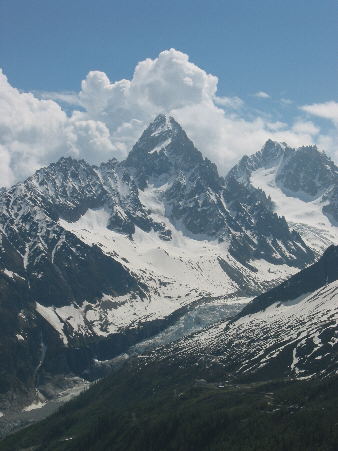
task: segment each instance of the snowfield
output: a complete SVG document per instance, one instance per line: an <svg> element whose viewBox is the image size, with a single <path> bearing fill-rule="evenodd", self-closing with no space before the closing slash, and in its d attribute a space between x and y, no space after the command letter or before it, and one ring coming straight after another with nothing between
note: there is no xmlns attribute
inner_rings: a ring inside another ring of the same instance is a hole
<svg viewBox="0 0 338 451"><path fill-rule="evenodd" d="M338 243L338 227L332 225L327 217L323 214L322 209L325 204L322 199L323 195L314 200L308 200L300 193L294 193L290 192L286 195L283 188L276 185L276 175L278 168L274 167L272 168L261 168L251 173L250 181L255 188L260 188L271 198L275 206L275 210L278 215L284 217L291 227L298 231L306 243L316 251L321 254L329 245Z"/></svg>
<svg viewBox="0 0 338 451"><path fill-rule="evenodd" d="M132 237L107 229L109 213L103 208L95 210L89 209L77 222L69 222L60 218L59 225L71 232L88 245L97 245L107 255L118 261L149 288L144 297L135 299L135 294L115 297L106 294L95 304L85 302L81 307L77 306L57 308L47 307L77 332L85 333L85 323L90 323L90 333L105 336L128 327L136 327L139 323L167 317L171 313L183 306L193 303L198 300L221 302L225 304L232 303L240 297L243 303L243 297L239 294L241 288L223 270L219 262L220 257L239 270L252 284L263 287L267 281L281 281L295 272L297 268L292 268L286 265L272 265L261 259L250 262L258 271L254 273L236 261L228 252L228 243L216 240L198 239L192 234L177 229L165 215L165 208L161 200L162 191L166 188L151 186L140 192L140 198L143 204L151 213L153 219L164 224L172 233L172 239L168 241L161 240L157 232L145 232L137 227ZM247 302L252 298L246 297Z"/></svg>

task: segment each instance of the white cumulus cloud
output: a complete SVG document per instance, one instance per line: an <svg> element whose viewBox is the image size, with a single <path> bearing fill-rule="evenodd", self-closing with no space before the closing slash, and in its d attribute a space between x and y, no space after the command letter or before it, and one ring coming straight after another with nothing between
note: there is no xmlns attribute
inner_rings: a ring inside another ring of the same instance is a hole
<svg viewBox="0 0 338 451"><path fill-rule="evenodd" d="M76 157L84 157L91 161L95 161L99 158L108 158L113 150L108 128L103 122L77 119L75 115L70 119L55 101L39 99L31 93L23 93L10 85L5 75L0 70L0 186L7 186L30 175L37 169L64 155L72 155Z"/></svg>

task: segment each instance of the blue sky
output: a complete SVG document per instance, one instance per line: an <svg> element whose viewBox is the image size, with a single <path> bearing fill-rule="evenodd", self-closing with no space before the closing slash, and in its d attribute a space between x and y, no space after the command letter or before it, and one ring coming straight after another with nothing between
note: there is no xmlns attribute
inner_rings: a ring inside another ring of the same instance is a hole
<svg viewBox="0 0 338 451"><path fill-rule="evenodd" d="M149 122L160 112L171 114L179 121L201 152L217 164L222 175L245 154L251 154L259 150L267 139L286 142L291 146L316 145L338 162L337 41L337 0L161 0L0 0L0 117L0 186L7 186L30 175L33 171L65 155L98 163L113 157L124 158Z"/></svg>
<svg viewBox="0 0 338 451"><path fill-rule="evenodd" d="M136 63L148 57L154 58L163 50L173 47L188 54L193 62L207 71L219 77L219 95L245 96L257 91L266 91L275 96L291 98L299 103L320 102L331 99L337 88L337 4L335 0L202 0L172 0L168 1L152 0L0 0L0 43L1 65L13 85L24 90L78 90L80 83L90 69L105 71L112 81L131 77Z"/></svg>

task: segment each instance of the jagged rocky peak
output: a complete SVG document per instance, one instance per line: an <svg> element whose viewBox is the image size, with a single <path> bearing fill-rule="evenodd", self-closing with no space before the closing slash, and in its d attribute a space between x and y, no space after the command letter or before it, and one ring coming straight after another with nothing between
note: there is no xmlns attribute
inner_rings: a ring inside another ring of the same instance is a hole
<svg viewBox="0 0 338 451"><path fill-rule="evenodd" d="M91 169L91 167L85 160L81 159L76 159L70 156L66 157L62 157L57 161L52 163L47 166L37 170L35 174L26 180L36 179L34 180L39 181L44 180L47 176L50 177L57 174L59 176L65 177L69 177L74 176L75 172L74 171Z"/></svg>
<svg viewBox="0 0 338 451"><path fill-rule="evenodd" d="M141 191L159 189L159 199L164 205L167 216L175 227L195 235L223 240L229 242L229 250L236 259L244 264L246 260L262 258L277 264L286 261L292 266L302 266L312 261L313 255L299 236L290 231L285 221L274 213L271 202L263 193L249 186L244 188L234 177L226 181L218 175L217 167L201 154L174 119L160 114L145 131L130 153L126 161L122 164L133 176ZM275 157L283 152L285 145L272 142L267 143L258 160L257 156L251 157L251 167L256 168L267 153Z"/></svg>
<svg viewBox="0 0 338 451"><path fill-rule="evenodd" d="M261 150L250 156L246 155L242 157L238 164L233 167L229 172L226 177L228 180L234 178L241 183L246 184L250 183L250 176L252 172L260 168L268 168L277 166L284 156L286 152L291 150L286 143L280 143L269 139L264 145Z"/></svg>
<svg viewBox="0 0 338 451"><path fill-rule="evenodd" d="M246 184L250 183L251 174L259 169L274 169L274 177L276 183L282 191L289 195L294 195L301 198L306 201L311 200L321 195L328 189L338 183L338 168L328 156L323 152L319 151L316 146L303 146L296 149L288 146L287 144L268 140L261 150L250 156L244 156L236 166L228 173L227 178L235 178L241 183Z"/></svg>
<svg viewBox="0 0 338 451"><path fill-rule="evenodd" d="M24 182L25 187L28 192L43 196L45 203L49 203L56 216L63 217L70 220L76 220L85 212L87 208L94 208L100 205L103 199L103 192L101 180L95 168L84 160L78 160L71 157L62 157L56 163L52 163L48 166L39 170L31 177Z"/></svg>
<svg viewBox="0 0 338 451"><path fill-rule="evenodd" d="M286 143L282 143L274 141L273 142L270 138L264 145L262 149L259 153L261 161L261 165L262 164L266 167L267 167L272 164L274 164L284 155L285 151L288 147Z"/></svg>
<svg viewBox="0 0 338 451"><path fill-rule="evenodd" d="M75 194L74 190L78 190L86 186L88 187L97 177L92 166L82 159L78 160L71 157L61 157L56 163L52 163L47 166L40 169L33 175L27 179L24 183L30 190L35 190L37 189L42 193L51 197L56 201L56 198L65 196L70 197Z"/></svg>
<svg viewBox="0 0 338 451"><path fill-rule="evenodd" d="M162 138L166 138L172 136L182 130L180 126L173 117L166 114L159 114L144 132L143 136L161 136Z"/></svg>
<svg viewBox="0 0 338 451"><path fill-rule="evenodd" d="M147 128L132 149L127 158L122 164L126 168L133 173L140 188L143 189L146 185L149 177L157 177L166 174L171 174L178 171L186 171L191 169L204 161L202 154L195 147L193 143L179 124L171 116L160 114L155 119Z"/></svg>
<svg viewBox="0 0 338 451"><path fill-rule="evenodd" d="M296 193L310 200L320 195L332 185L338 183L338 169L330 158L324 152L320 152L316 146L305 146L297 149L296 151L290 152L285 156L282 166L276 176L276 181L286 191L290 191Z"/></svg>
<svg viewBox="0 0 338 451"><path fill-rule="evenodd" d="M143 156L146 154L157 154L166 149L170 143L178 137L183 138L187 138L185 133L179 124L175 120L173 117L163 114L159 114L143 132L140 138L134 146L127 159L127 162L131 160L136 153Z"/></svg>

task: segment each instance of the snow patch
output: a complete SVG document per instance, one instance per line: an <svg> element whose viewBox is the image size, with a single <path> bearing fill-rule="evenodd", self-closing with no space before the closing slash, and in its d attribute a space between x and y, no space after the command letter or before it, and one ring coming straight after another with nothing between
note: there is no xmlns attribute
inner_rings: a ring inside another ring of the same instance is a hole
<svg viewBox="0 0 338 451"><path fill-rule="evenodd" d="M55 310L56 310L55 307L46 307L36 302L36 310L54 329L59 333L60 337L65 345L68 345L68 340L66 336L63 331L63 324L60 319Z"/></svg>
<svg viewBox="0 0 338 451"><path fill-rule="evenodd" d="M171 140L171 138L168 139L164 141L164 142L160 144L155 147L149 152L147 153L152 154L157 153L163 149L164 149L170 144Z"/></svg>
<svg viewBox="0 0 338 451"><path fill-rule="evenodd" d="M68 231L73 229L72 224L76 230L91 231L106 229L109 221L110 214L103 208L99 209L88 209L85 214L80 217L78 221L71 223L59 218L59 224Z"/></svg>
<svg viewBox="0 0 338 451"><path fill-rule="evenodd" d="M14 280L16 279L14 278L19 278L23 280L26 280L23 277L16 273L7 269L2 270L2 272L7 276L13 279Z"/></svg>
<svg viewBox="0 0 338 451"><path fill-rule="evenodd" d="M22 411L26 412L41 408L47 403L45 402L37 401L33 401L33 403L23 408Z"/></svg>

